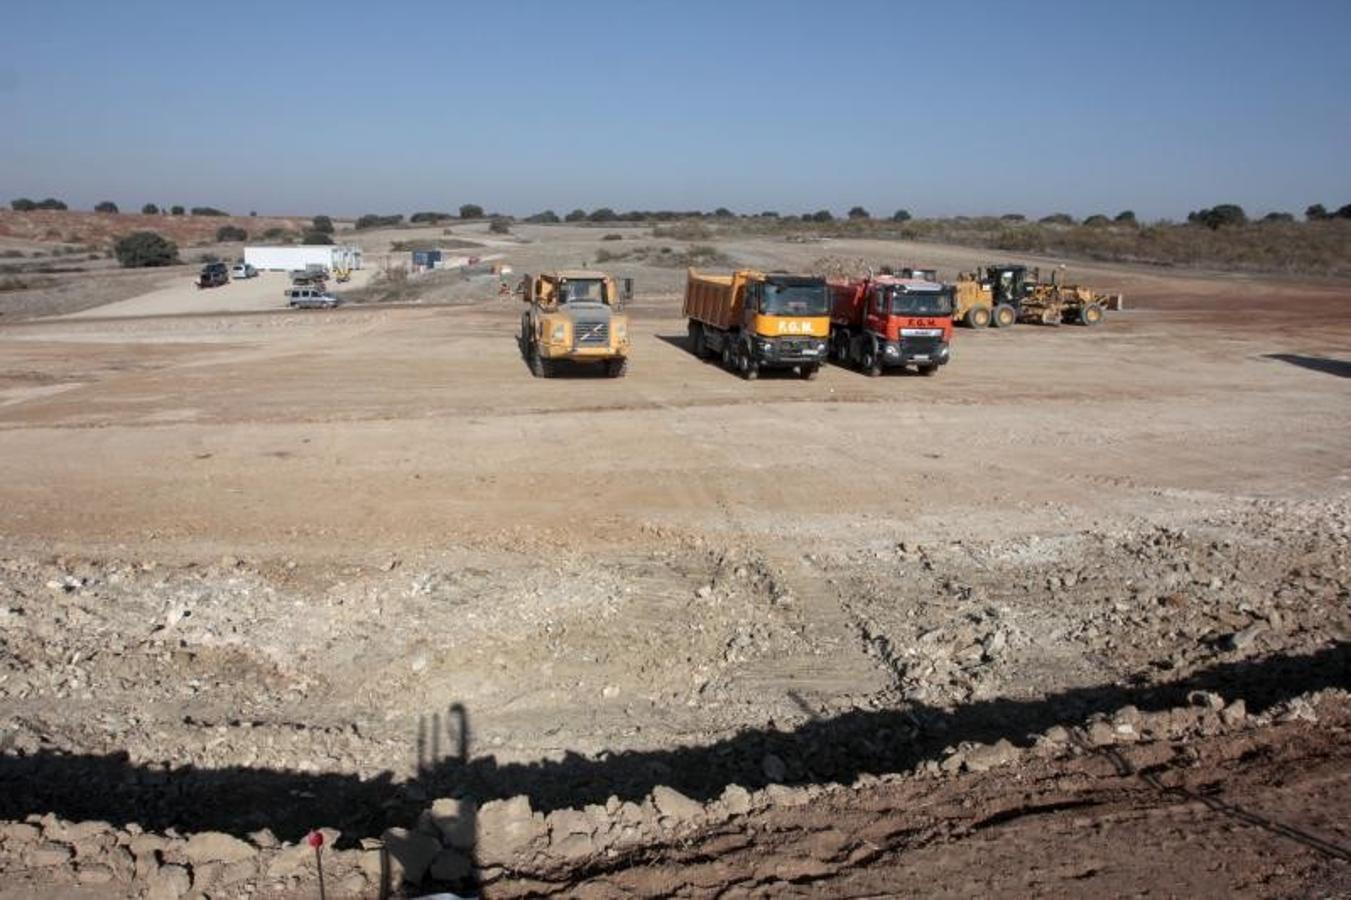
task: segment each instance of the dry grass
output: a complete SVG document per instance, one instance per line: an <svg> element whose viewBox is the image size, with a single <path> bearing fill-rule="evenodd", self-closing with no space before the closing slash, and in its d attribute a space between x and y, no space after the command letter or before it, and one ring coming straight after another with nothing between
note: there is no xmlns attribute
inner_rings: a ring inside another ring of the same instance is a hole
<svg viewBox="0 0 1351 900"><path fill-rule="evenodd" d="M1148 225L1070 225L1007 221L992 217L921 219L900 222L877 220L844 220L825 223L753 218L726 224L724 228L748 234L845 238L883 238L962 245L1013 253L1040 254L1101 261L1321 276L1351 277L1351 221L1338 220L1323 222L1258 222L1216 229L1190 224L1159 223Z"/></svg>
<svg viewBox="0 0 1351 900"><path fill-rule="evenodd" d="M681 250L668 246L654 246L644 245L617 251L601 248L596 253L595 260L597 264L628 261L645 265L666 268L707 267L732 267L736 262L714 245L695 244Z"/></svg>

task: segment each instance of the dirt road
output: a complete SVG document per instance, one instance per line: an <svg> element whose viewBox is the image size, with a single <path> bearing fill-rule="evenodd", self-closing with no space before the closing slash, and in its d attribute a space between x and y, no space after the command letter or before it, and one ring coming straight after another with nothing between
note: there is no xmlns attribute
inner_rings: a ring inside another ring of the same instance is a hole
<svg viewBox="0 0 1351 900"><path fill-rule="evenodd" d="M181 309L154 296L78 317L0 327L0 719L2 819L38 813L241 835L265 826L294 841L312 824L335 824L350 843L411 819L434 796L528 797L547 811L642 797L664 783L705 800L730 783L815 785L936 764L959 741L1011 740L1136 702L1122 687L1165 690L1239 663L1301 659L1346 646L1351 525L1351 289L1095 267L1083 279L1128 294L1129 308L1102 327L958 332L953 363L932 380L827 369L813 382L771 377L747 384L685 351L673 270L615 268L640 279L629 377L532 379L514 344L519 306L468 282L427 308L350 307L330 313L253 312L246 297L227 314L141 315ZM968 894L948 855L890 845L860 882L822 880L817 893L885 893L900 869ZM586 258L601 245L593 229L539 229L509 258L519 272ZM1295 865L1290 846L1248 830L1242 840L1288 869L1278 880L1230 885L1258 895L1333 883L1332 869ZM997 854L1050 866L1064 855L1058 807ZM724 248L744 262L804 266L826 250L746 239ZM1351 801L1337 744L1313 740L1322 803ZM1107 893L1149 888L1190 894L1198 883L1134 870ZM841 241L828 252L895 260L917 248ZM791 857L793 845L749 838L724 852ZM879 796L856 805L908 829L900 801ZM1281 808L1306 795L1263 774L1263 796ZM1346 686L1344 656L1339 677L1289 680L1287 694ZM1035 889L1012 867L986 887L1000 894ZM923 247L939 265L971 265L971 250ZM888 743L912 728L927 749L896 757ZM1196 861L1211 837L1167 851L1180 867ZM284 809L264 801L280 772L294 799ZM1286 754L1283 732L1258 739L1273 762ZM956 738L942 724L965 709L973 715ZM1205 763L1222 784L1233 757ZM611 873L617 889L661 893ZM36 871L11 853L8 873ZM1074 893L1067 868L1051 889ZM489 890L516 891L499 871ZM112 776L126 789L89 790Z"/></svg>

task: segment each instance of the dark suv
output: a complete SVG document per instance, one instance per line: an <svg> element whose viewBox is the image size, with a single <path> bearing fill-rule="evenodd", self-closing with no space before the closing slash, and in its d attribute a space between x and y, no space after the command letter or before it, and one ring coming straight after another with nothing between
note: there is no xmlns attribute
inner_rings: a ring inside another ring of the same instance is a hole
<svg viewBox="0 0 1351 900"><path fill-rule="evenodd" d="M200 288L208 288L226 284L229 280L228 268L224 262L206 263L202 268L196 285Z"/></svg>

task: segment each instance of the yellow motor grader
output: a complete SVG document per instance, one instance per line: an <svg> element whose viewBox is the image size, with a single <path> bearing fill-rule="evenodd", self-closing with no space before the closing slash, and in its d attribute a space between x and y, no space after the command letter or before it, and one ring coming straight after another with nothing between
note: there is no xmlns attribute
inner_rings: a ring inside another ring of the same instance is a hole
<svg viewBox="0 0 1351 900"><path fill-rule="evenodd" d="M1072 323L1093 326L1100 324L1108 310L1118 311L1124 308L1124 296L1120 294L1101 294L1083 286L1061 283L1059 271L1053 273L1050 281L1042 282L1039 268L1030 270L1024 265L995 265L960 276L956 284L954 320L970 327L1007 327L1019 322L1032 322L1050 325Z"/></svg>

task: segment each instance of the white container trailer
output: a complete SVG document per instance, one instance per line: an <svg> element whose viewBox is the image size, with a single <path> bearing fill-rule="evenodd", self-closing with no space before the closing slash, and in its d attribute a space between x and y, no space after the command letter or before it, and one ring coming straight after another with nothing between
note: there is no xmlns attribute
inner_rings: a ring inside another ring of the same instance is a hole
<svg viewBox="0 0 1351 900"><path fill-rule="evenodd" d="M340 268L361 269L361 249L346 245L287 245L283 246L245 246L244 251L244 262L261 271L292 271L303 270L312 265L323 266L331 271Z"/></svg>

